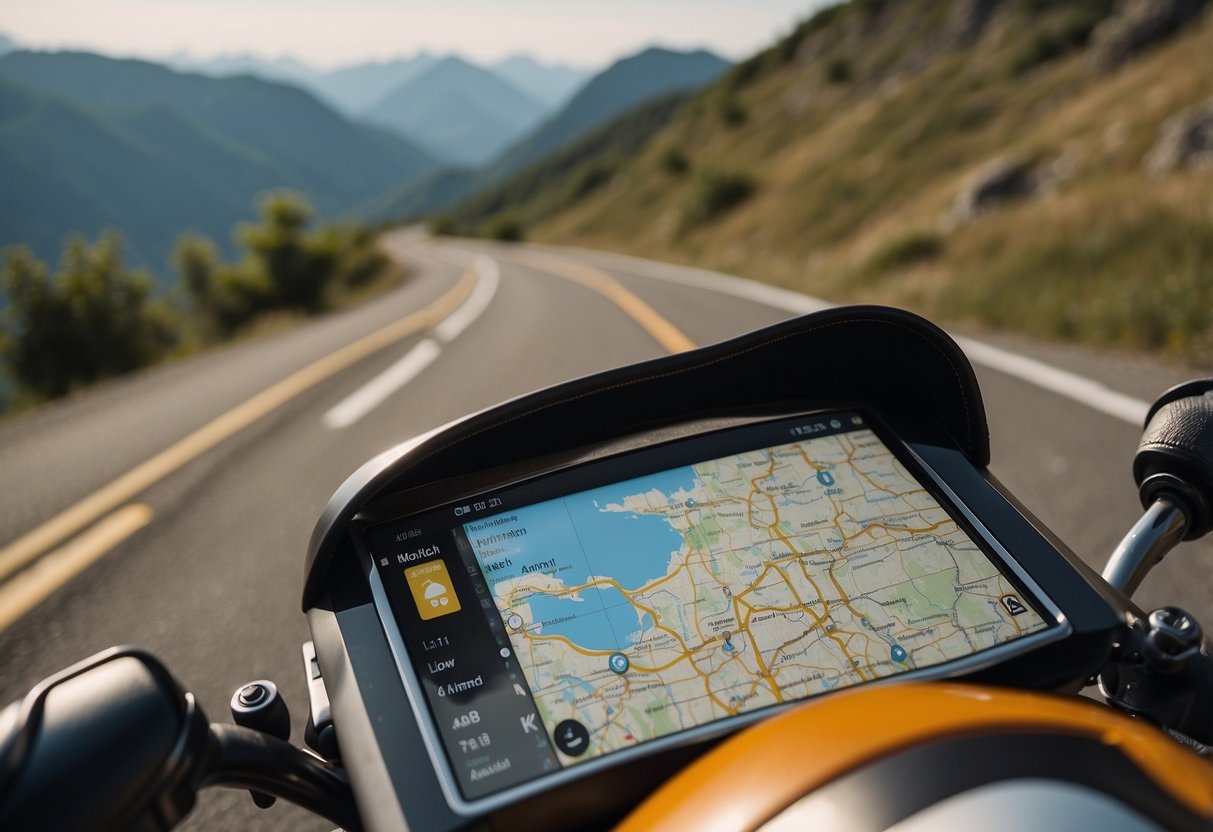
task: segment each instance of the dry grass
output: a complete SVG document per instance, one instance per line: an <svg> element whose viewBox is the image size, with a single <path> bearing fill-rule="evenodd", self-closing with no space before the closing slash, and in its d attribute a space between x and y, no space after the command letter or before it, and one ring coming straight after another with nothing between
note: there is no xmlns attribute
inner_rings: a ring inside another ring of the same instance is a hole
<svg viewBox="0 0 1213 832"><path fill-rule="evenodd" d="M840 300L882 301L910 306L934 317L964 319L1047 337L1166 352L1192 361L1213 361L1213 173L1180 172L1156 181L1142 171L1142 161L1166 118L1213 95L1213 17L1108 76L1097 75L1079 50L1024 68L1013 59L1029 25L1061 25L1048 14L1006 16L971 47L933 55L913 72L888 69L913 57L915 42L928 42L942 19L943 0L890 4L862 51L835 46L813 57L773 58L726 92L747 114L744 125L723 126L716 111L717 91L705 93L602 190L536 230L534 238L599 246L726 270ZM1049 194L999 208L952 230L942 220L971 171L998 155L1041 164L1063 172ZM662 161L677 147L692 170L723 169L747 176L762 186L730 211L688 230L678 219L695 186L695 177L672 177ZM849 61L850 78L844 81L822 68L841 57Z"/></svg>

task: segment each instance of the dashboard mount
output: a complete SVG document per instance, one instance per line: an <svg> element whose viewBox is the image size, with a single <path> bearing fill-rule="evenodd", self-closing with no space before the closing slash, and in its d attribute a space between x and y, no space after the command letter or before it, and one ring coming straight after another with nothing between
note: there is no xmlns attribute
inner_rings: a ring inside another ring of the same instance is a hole
<svg viewBox="0 0 1213 832"><path fill-rule="evenodd" d="M864 306L833 309L781 323L716 345L612 370L532 393L436 429L370 460L337 490L316 527L308 553L303 598L341 749L368 828L458 829L493 823L556 827L606 825L619 818L658 783L722 738L798 702L861 684L887 684L903 678L950 678L1041 689L1078 689L1099 669L1124 631L1128 604L1043 529L988 476L989 442L981 395L969 361L942 329L901 310Z"/></svg>

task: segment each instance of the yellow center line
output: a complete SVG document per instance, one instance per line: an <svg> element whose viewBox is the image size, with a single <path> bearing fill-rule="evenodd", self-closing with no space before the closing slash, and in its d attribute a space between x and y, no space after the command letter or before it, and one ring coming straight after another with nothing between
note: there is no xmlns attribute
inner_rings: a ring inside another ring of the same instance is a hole
<svg viewBox="0 0 1213 832"><path fill-rule="evenodd" d="M71 536L227 439L316 385L381 350L416 333L432 328L458 308L469 296L476 282L476 275L469 270L454 287L427 307L383 327L312 363L233 408L91 494L0 550L0 582L10 577Z"/></svg>
<svg viewBox="0 0 1213 832"><path fill-rule="evenodd" d="M604 296L635 321L668 352L676 353L694 349L697 345L673 324L605 271L579 262L535 251L517 252L512 251L508 257L500 258L517 262L582 285Z"/></svg>
<svg viewBox="0 0 1213 832"><path fill-rule="evenodd" d="M152 508L144 504L137 503L124 506L63 546L45 555L10 581L0 586L0 633L78 574L151 521L153 516Z"/></svg>

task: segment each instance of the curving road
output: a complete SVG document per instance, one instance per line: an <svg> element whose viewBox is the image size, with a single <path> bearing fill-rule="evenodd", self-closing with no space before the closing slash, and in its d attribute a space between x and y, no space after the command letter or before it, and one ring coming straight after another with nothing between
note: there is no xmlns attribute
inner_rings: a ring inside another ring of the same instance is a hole
<svg viewBox="0 0 1213 832"><path fill-rule="evenodd" d="M687 346L714 342L815 307L817 302L709 273L597 252L424 238L413 230L387 234L383 245L414 274L404 287L368 305L332 315L276 337L240 344L108 384L0 425L0 568L0 645L0 704L18 697L38 679L106 646L133 642L154 650L197 695L212 718L225 718L230 691L249 678L274 678L294 707L298 739L306 700L298 650L308 631L298 607L304 547L320 509L343 478L372 454L455 417L550 383ZM1149 361L1002 339L964 343L976 360L990 416L995 475L1083 557L1097 567L1138 512L1129 469L1143 401L1195 373ZM1167 602L1205 613L1213 593L1213 544L1201 543L1182 549L1148 579L1137 597L1147 607ZM326 825L284 806L260 813L243 793L217 791L204 794L188 828L327 829Z"/></svg>

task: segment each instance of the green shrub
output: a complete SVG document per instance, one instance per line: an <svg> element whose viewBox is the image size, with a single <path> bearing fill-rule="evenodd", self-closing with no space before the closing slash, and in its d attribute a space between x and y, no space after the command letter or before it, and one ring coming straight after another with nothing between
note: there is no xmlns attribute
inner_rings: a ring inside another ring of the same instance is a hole
<svg viewBox="0 0 1213 832"><path fill-rule="evenodd" d="M670 145L663 149L659 157L659 164L662 170L673 175L680 175L686 173L690 167L690 161L684 152L678 146Z"/></svg>
<svg viewBox="0 0 1213 832"><path fill-rule="evenodd" d="M936 259L942 255L944 250L944 240L939 234L928 231L914 231L894 238L880 247L867 261L865 271L874 277Z"/></svg>
<svg viewBox="0 0 1213 832"><path fill-rule="evenodd" d="M716 171L702 171L695 180L690 196L683 206L682 213L682 225L684 229L710 222L727 213L751 197L758 187L755 180L748 175L740 172Z"/></svg>
<svg viewBox="0 0 1213 832"><path fill-rule="evenodd" d="M131 271L124 266L121 237L109 231L91 246L82 237L73 237L67 244L58 274L53 275L25 246L7 250L0 283L9 300L0 320L0 356L6 370L22 392L32 400L61 396L90 383L147 366L164 357L177 343L180 320L166 304L151 298L151 279L144 271Z"/></svg>
<svg viewBox="0 0 1213 832"><path fill-rule="evenodd" d="M486 222L482 236L499 241L510 242L518 242L524 239L524 230L522 222L515 216L507 213L494 216Z"/></svg>
<svg viewBox="0 0 1213 832"><path fill-rule="evenodd" d="M730 127L735 127L744 124L747 120L748 114L744 107L733 97L729 96L722 99L718 108L718 114L723 124Z"/></svg>
<svg viewBox="0 0 1213 832"><path fill-rule="evenodd" d="M761 52L735 65L721 81L722 87L727 90L734 91L742 89L750 85L765 73L767 62L767 52Z"/></svg>
<svg viewBox="0 0 1213 832"><path fill-rule="evenodd" d="M851 62L844 57L836 56L829 59L823 66L823 77L826 82L832 84L845 84L853 80L854 72Z"/></svg>
<svg viewBox="0 0 1213 832"><path fill-rule="evenodd" d="M569 204L583 198L609 182L615 174L618 166L613 160L599 160L582 166L576 172L569 187Z"/></svg>
<svg viewBox="0 0 1213 832"><path fill-rule="evenodd" d="M1038 66L1061 57L1086 46L1095 27L1107 16L1111 9L1110 0L1087 0L1059 8L1054 18L1042 21L1037 27L1010 56L1010 70L1015 75L1021 75ZM1032 14L1042 14L1047 13L1043 11Z"/></svg>
<svg viewBox="0 0 1213 832"><path fill-rule="evenodd" d="M435 216L430 220L428 228L431 235L438 236L455 236L459 234L460 230L456 219L448 213Z"/></svg>

